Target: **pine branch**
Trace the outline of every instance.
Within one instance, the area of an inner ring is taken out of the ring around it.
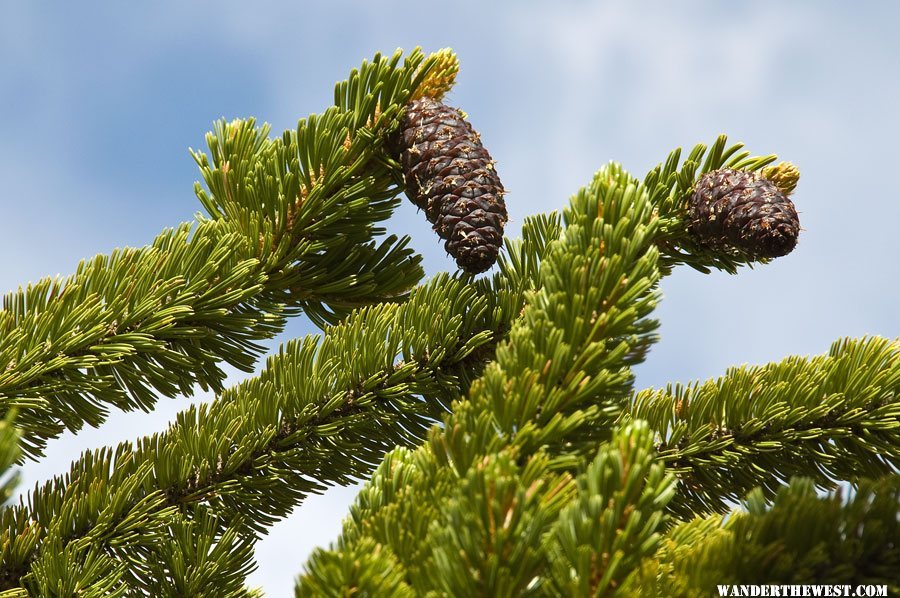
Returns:
[[[226,391],[213,404],[193,407],[180,414],[169,431],[137,442],[86,453],[72,465],[70,474],[37,487],[20,506],[3,511],[0,538],[0,588],[15,587],[28,572],[29,563],[38,557],[49,526],[62,517],[73,522],[74,533],[64,529],[60,542],[89,541],[110,545],[117,525],[127,521],[130,532],[119,556],[145,562],[152,560],[152,549],[165,535],[164,523],[176,507],[189,510],[196,504],[214,505],[225,522],[239,518],[250,531],[265,532],[265,524],[285,515],[309,493],[366,476],[383,452],[398,442],[421,441],[426,425],[466,389],[492,354],[536,282],[528,273],[535,270],[559,228],[559,221],[552,215],[523,222],[524,241],[511,243],[508,255],[501,258],[501,271],[493,280],[471,283],[441,275],[416,290],[404,305],[385,304],[361,310],[342,324],[328,330],[321,343],[312,338],[288,343],[259,376]],[[117,500],[96,500],[106,492],[116,493]],[[242,516],[254,504],[260,505],[250,518]],[[99,521],[107,522],[110,532],[104,537]]]
[[[607,436],[632,384],[630,366],[641,361],[654,336],[655,323],[645,318],[655,306],[655,288],[660,276],[657,246],[664,257],[662,268],[667,272],[679,262],[703,269],[703,264],[732,271],[737,264],[750,261],[738,255],[711,256],[689,238],[684,202],[698,175],[723,165],[758,170],[775,157],[751,158],[737,146],[726,149],[723,136],[711,151],[699,173],[697,163],[706,151],[699,146],[680,172],[677,153],[662,167],[648,175],[646,188],[614,164],[599,172],[590,188],[578,194],[566,214],[566,228],[540,269],[541,286],[504,343],[497,350],[497,360],[471,388],[468,399],[456,402],[441,428],[433,428],[429,443],[412,454],[393,454],[361,493],[334,553],[338,559],[366,537],[390,547],[413,581],[423,569],[423,547],[430,524],[441,517],[453,488],[485,456],[513,447],[522,462],[541,451],[549,452],[553,470],[576,469],[586,454]],[[399,465],[406,488],[398,488],[394,467]],[[318,558],[333,558],[323,551]]]
[[[377,244],[371,237],[384,232],[373,224],[388,217],[398,201],[394,170],[384,163],[382,143],[405,103],[436,61],[416,51],[400,66],[400,52],[388,60],[378,56],[337,87],[338,106],[310,117],[277,140],[267,139],[268,127],[256,128],[253,121],[218,122],[215,133],[208,136],[213,163],[203,153],[194,153],[210,191],[196,190],[212,219],[161,233],[150,247],[119,250],[81,264],[75,274],[65,279],[48,278],[6,296],[0,315],[0,414],[18,409],[24,457],[40,457],[47,440],[87,424],[97,426],[105,420],[109,407],[150,410],[158,393],[168,397],[192,393],[194,385],[221,391],[224,376],[219,360],[248,372],[263,349],[258,343],[282,330],[285,318],[303,310],[318,323],[336,321],[354,307],[402,297],[422,276],[419,258],[393,236]]]
[[[403,570],[389,548],[370,539],[365,539],[346,552],[336,553],[317,549],[311,561],[311,574],[298,580],[295,593],[296,597],[318,596],[332,598],[343,598],[354,595],[365,596],[389,596],[393,598],[413,598],[417,595],[404,579]]]
[[[726,519],[719,515],[695,519],[677,526],[670,531],[655,557],[645,560],[640,573],[630,580],[624,595],[718,596],[715,584],[746,584],[764,582],[770,584],[887,584],[889,596],[900,590],[897,573],[900,568],[900,547],[896,544],[900,533],[898,510],[900,503],[900,477],[891,475],[874,481],[863,480],[854,494],[842,499],[840,492],[826,497],[817,497],[812,480],[800,478],[779,490],[772,505],[759,490],[751,493],[745,504],[747,512],[735,512]]]
[[[335,484],[347,484],[368,474],[387,449],[421,441],[428,426],[480,369],[487,349],[522,307],[476,293],[474,286],[441,275],[416,291],[404,305],[386,304],[365,308],[342,324],[329,330],[320,344],[313,338],[288,343],[259,376],[226,391],[216,402],[184,410],[169,430],[132,444],[85,453],[64,478],[59,477],[32,491],[23,505],[5,510],[2,516],[0,589],[15,586],[48,541],[66,545],[74,542],[98,544],[120,556],[139,554],[159,541],[160,528],[170,513],[204,503],[226,521],[242,520],[248,531],[263,532],[268,525],[289,513],[305,496]]]
[[[253,539],[240,533],[235,525],[224,525],[203,509],[197,509],[189,518],[171,511],[164,520],[160,519],[154,542],[144,542],[144,553],[134,558],[119,558],[120,550],[111,549],[93,538],[63,545],[56,540],[30,565],[34,574],[27,577],[21,587],[0,593],[4,596],[29,595],[130,596],[219,596],[231,598],[255,596],[255,592],[244,587],[244,579],[256,567],[253,559]],[[121,545],[128,538],[118,538],[112,543]]]
[[[810,358],[794,357],[759,367],[733,368],[717,380],[637,393],[626,417],[647,420],[658,436],[660,457],[679,478],[679,494],[672,507],[680,516],[712,511],[724,512],[750,490],[759,485],[770,498],[791,476],[808,476],[821,488],[832,488],[837,481],[880,476],[900,468],[900,341],[876,337],[835,342],[828,354]]]
[[[467,471],[465,477],[439,476],[438,489],[422,481],[430,471],[406,449],[391,454],[376,474],[380,491],[363,492],[358,501],[391,503],[368,522],[370,532],[356,541],[344,537],[337,550],[316,550],[296,588],[296,596],[314,595],[324,587],[331,596],[369,585],[374,574],[388,566],[380,561],[367,567],[361,563],[362,547],[376,547],[380,553],[389,555],[391,578],[397,586],[410,589],[417,595],[480,596],[598,596],[611,594],[647,556],[652,555],[659,541],[665,505],[674,492],[674,477],[667,475],[653,453],[651,432],[644,423],[616,430],[613,439],[604,445],[576,481],[567,473],[552,473],[548,456],[539,453],[520,466],[513,449],[484,457]],[[430,521],[423,518],[413,499],[444,495]],[[379,532],[395,533],[388,545],[372,537]],[[398,517],[405,525],[396,526]],[[424,536],[416,538],[418,528]]]
[[[585,450],[610,437],[611,429],[630,391],[632,377],[629,366],[640,361],[652,340],[655,323],[645,318],[655,305],[654,287],[658,279],[654,235],[657,229],[646,190],[614,164],[599,172],[590,187],[578,193],[565,213],[566,227],[560,240],[552,243],[540,269],[541,285],[510,332],[510,339],[497,348],[497,359],[471,387],[468,400],[456,401],[442,428],[432,428],[430,442],[410,457],[415,466],[417,482],[407,492],[372,486],[362,492],[336,552],[350,551],[363,536],[389,546],[408,571],[410,579],[416,579],[422,558],[410,546],[429,546],[425,535],[431,522],[439,518],[453,489],[485,456],[511,449],[523,463],[543,449],[549,453],[548,468],[576,469]],[[372,484],[389,484],[394,479],[389,469],[374,477]],[[391,497],[371,501],[372,496]]]
[[[71,595],[79,593],[95,596],[125,595],[125,578],[129,572],[127,564],[116,558],[107,546],[107,541],[111,542],[114,549],[120,543],[137,542],[151,547],[167,541],[165,524],[178,516],[176,510],[160,505],[159,496],[146,496],[136,504],[125,505],[130,497],[140,491],[142,477],[147,475],[152,467],[144,466],[136,477],[124,480],[117,488],[96,487],[96,493],[82,496],[71,504],[71,508],[49,524],[47,529],[39,529],[35,521],[27,519],[27,514],[18,513],[20,519],[14,522],[6,520],[0,542],[3,553],[1,562],[4,566],[0,573],[0,595],[16,595],[17,590],[29,590],[28,595]],[[32,552],[43,535],[47,541],[41,546],[47,549],[27,565],[32,571],[20,585],[19,579],[27,573],[24,563],[12,561],[10,557],[22,557]],[[99,507],[103,510],[103,515],[94,527],[82,527],[82,513]],[[18,524],[24,531],[11,542],[6,533],[6,524]],[[108,514],[125,508],[130,516],[117,520],[109,519]],[[151,513],[159,513],[154,525],[140,525]],[[68,534],[79,535],[78,541],[66,543],[60,540]],[[14,508],[4,510],[4,516],[13,515]]]
[[[0,410],[18,409],[17,426],[22,430],[24,454],[34,459],[41,454],[47,439],[58,436],[66,427],[77,431],[84,423],[96,426],[103,422],[111,405],[124,410],[149,409],[156,400],[155,390],[167,396],[191,392],[194,383],[206,388],[220,386],[225,374],[215,363],[214,355],[241,369],[251,369],[254,357],[263,349],[253,341],[271,336],[283,326],[284,311],[281,305],[263,293],[266,277],[247,245],[226,223],[205,223],[192,231],[188,224],[160,235],[152,246],[139,250],[126,249],[82,263],[77,273],[64,281],[48,279],[7,296],[0,318],[3,339],[0,362],[6,364],[0,378]]]
[[[309,408],[322,396],[292,392],[292,399],[314,397],[299,417],[301,427],[282,426],[285,410],[295,416],[303,405],[281,403],[270,379],[256,389],[267,401],[247,399],[240,409],[228,406],[243,403],[239,395],[226,393],[209,409],[190,410],[166,433],[116,450],[86,454],[67,480],[58,479],[32,493],[29,504],[4,514],[4,563],[16,563],[2,573],[11,588],[27,575],[29,563],[42,558],[41,546],[87,541],[86,529],[95,530],[89,541],[112,546],[118,529],[142,530],[118,546],[117,560],[146,551],[154,538],[165,534],[157,515],[208,503],[218,515],[230,522],[239,509],[258,504],[248,530],[260,531],[308,493],[320,490],[322,483],[341,483],[363,476],[390,446],[419,441],[427,425],[464,389],[480,368],[460,367],[459,380],[454,368],[427,352],[422,359],[428,364],[437,363],[454,389],[446,395],[436,391],[437,412],[427,410],[409,397],[428,396],[410,384],[410,394],[386,406],[355,401],[358,393],[379,395],[378,380],[403,380],[403,375],[415,375],[414,369],[386,370],[359,379],[374,386],[345,388],[330,396],[326,391],[324,404]],[[543,377],[522,413],[503,412],[502,392],[486,392],[494,416],[506,417],[500,428],[491,430],[478,420],[472,428],[488,454],[491,442],[502,449],[510,438],[524,455],[548,444],[554,451],[553,468],[570,469],[577,466],[583,453],[607,436],[630,390],[630,365],[640,360],[652,339],[652,322],[640,319],[652,308],[654,236],[640,227],[650,215],[646,197],[632,179],[614,165],[598,178],[591,193],[583,193],[575,200],[581,209],[604,224],[567,212],[567,242],[575,247],[561,250],[562,241],[550,244],[556,253],[550,257],[569,279],[543,274],[542,284],[551,286],[552,297],[543,290],[535,296],[541,307],[529,322],[538,332],[513,339],[510,362]],[[532,246],[501,266],[491,317],[474,347],[453,345],[446,354],[467,353],[479,365],[493,353],[491,344],[503,336],[533,286],[540,252],[533,249],[558,236],[559,224],[552,218],[539,222]],[[229,187],[230,158],[210,167],[210,190],[221,181],[220,212],[210,209],[214,222],[226,222],[241,229],[241,237],[256,238],[255,212],[240,209],[229,197],[256,197],[245,187]],[[123,480],[139,480],[108,508],[83,499],[101,487],[119,487]],[[386,336],[395,329],[378,322],[396,304],[361,311],[361,339],[370,327]],[[278,234],[277,223],[293,221],[301,211],[288,209],[271,219],[276,224],[257,248],[295,240],[290,234]],[[292,370],[302,372],[296,380],[309,381],[316,345],[295,343],[299,357]],[[357,463],[344,469],[319,467],[328,457],[335,456],[339,464],[348,449],[358,448]],[[349,344],[336,353],[329,375],[346,370]],[[378,363],[399,352],[377,345],[371,336],[364,341],[379,348],[371,356]],[[535,346],[573,369],[569,373],[530,351]],[[279,289],[301,300],[297,287],[288,276],[279,279]],[[247,124],[227,125],[220,136],[223,147],[243,134],[226,132]],[[49,533],[42,525],[62,518],[73,525]],[[569,299],[577,317],[574,329],[569,324],[569,313],[559,309]],[[444,454],[468,458],[465,447],[457,444]],[[410,330],[428,330],[431,318],[413,321]],[[161,463],[154,471],[140,471],[142,463]],[[473,416],[460,404],[460,423]],[[597,201],[602,189],[609,195],[609,204]],[[592,351],[585,354],[577,342],[588,342]],[[597,372],[597,376],[583,383],[583,374]],[[277,369],[291,371],[291,364],[277,364]],[[481,280],[472,287],[484,290],[488,285]],[[525,352],[517,354],[516,348],[525,340]],[[575,287],[574,296],[566,297],[566,288]],[[561,338],[566,342],[565,352],[558,352]],[[325,168],[319,168],[319,182],[325,179]],[[190,456],[178,465],[184,449]],[[34,526],[27,523],[29,518],[41,519]],[[260,177],[258,187],[273,177]]]
[[[574,493],[574,484],[569,476],[553,475],[548,469],[547,458],[533,458],[523,467],[518,466],[514,451],[507,451],[487,456],[469,468],[464,477],[456,480],[455,489],[449,493],[436,520],[431,523],[425,545],[431,553],[425,563],[415,565],[416,576],[412,579],[421,596],[430,590],[449,596],[491,596],[512,598],[529,595],[535,579],[544,569],[545,561],[541,543],[542,536]]]
[[[637,568],[642,558],[653,554],[657,547],[665,518],[664,509],[675,493],[675,480],[656,459],[652,444],[652,434],[645,422],[636,422],[618,430],[611,442],[601,447],[597,455],[578,479],[579,496],[564,509],[552,530],[549,543],[546,549],[548,558],[548,594],[559,596],[612,596]]]
[[[658,254],[652,240],[658,228],[645,190],[615,164],[598,171],[590,188],[580,190],[564,214],[566,226],[561,238],[552,244],[540,268],[540,287],[511,331],[509,340],[498,347],[496,361],[472,387],[468,400],[459,402],[440,428],[431,435],[430,443],[439,464],[450,466],[461,475],[481,456],[515,445],[526,455],[547,446],[561,468],[575,463],[567,457],[586,444],[594,447],[607,437],[630,390],[633,379],[630,366],[640,362],[654,339],[655,322],[647,318],[658,298],[654,290],[659,274],[654,262]]]
[[[726,135],[720,135],[712,145],[696,144],[682,164],[681,147],[671,152],[665,162],[658,165],[647,174],[644,181],[661,222],[661,232],[657,239],[661,255],[658,266],[664,275],[669,273],[675,266],[684,264],[706,274],[713,270],[721,270],[734,274],[740,266],[771,261],[747,254],[735,249],[727,250],[720,248],[712,250],[697,242],[689,232],[688,200],[696,182],[705,173],[723,168],[751,171],[761,170],[777,159],[775,155],[753,156],[740,143],[728,145]]]
[[[0,508],[5,505],[12,494],[18,482],[18,472],[9,472],[18,459],[20,451],[19,446],[19,431],[14,425],[14,413],[9,413],[0,423]]]
[[[47,557],[34,564],[33,580],[21,595],[26,596],[90,596],[94,598],[109,596],[117,598],[124,598],[126,589],[122,582],[124,566],[98,549],[74,545],[65,546],[53,546]],[[15,596],[20,595],[16,590],[9,592],[3,592],[2,596]]]
[[[127,585],[129,595],[178,598],[185,596],[213,596],[225,598],[245,598],[256,594],[244,586],[244,580],[256,567],[253,550],[254,538],[241,533],[241,525],[223,523],[204,508],[198,508],[188,517],[177,517],[168,522],[165,541],[154,546],[149,558],[131,558],[126,561],[129,572],[127,578],[131,583]]]

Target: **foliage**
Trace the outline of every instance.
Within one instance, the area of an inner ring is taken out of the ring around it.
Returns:
[[[640,180],[615,163],[603,166],[562,212],[533,216],[523,223],[521,240],[507,239],[497,272],[489,277],[440,274],[423,283],[419,257],[380,226],[400,200],[403,176],[389,143],[410,98],[445,95],[455,81],[459,62],[449,49],[427,56],[418,51],[372,59],[335,87],[335,105],[274,139],[252,120],[217,123],[207,139],[209,153],[193,152],[204,182],[195,189],[206,214],[159,235],[152,244],[86,260],[68,279],[47,279],[6,295],[0,318],[0,493],[11,496],[16,459],[35,459],[61,431],[102,424],[111,408],[150,410],[159,396],[189,395],[196,385],[217,391],[214,402],[184,409],[164,432],[82,454],[65,474],[43,483],[0,511],[0,595],[169,596],[255,596],[244,581],[255,566],[252,543],[313,493],[367,479],[335,544],[314,553],[297,581],[297,596],[705,595],[718,583],[881,583],[897,589],[900,342],[876,337],[838,340],[826,355],[731,369],[715,380],[636,391],[632,367],[645,360],[656,338],[660,279],[679,265],[734,273],[755,260],[737,250],[712,250],[691,238],[686,204],[697,177],[722,167],[758,171],[791,191],[799,171],[771,155],[756,156],[723,138],[691,149],[682,163],[680,149]],[[283,344],[259,374],[225,389],[222,362],[250,371],[268,338],[304,312],[324,333]],[[815,494],[841,483],[851,489],[847,498]]]

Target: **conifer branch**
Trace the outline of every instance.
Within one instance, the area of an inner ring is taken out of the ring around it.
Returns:
[[[247,598],[260,595],[244,586],[245,579],[256,567],[253,551],[253,538],[242,532],[241,525],[222,521],[203,507],[195,509],[189,516],[174,517],[167,523],[166,540],[151,547],[145,553],[127,554],[125,584],[129,595],[178,598],[184,596],[213,596],[227,598]]]
[[[73,463],[70,474],[35,488],[21,505],[3,511],[0,524],[0,589],[17,586],[46,540],[47,527],[63,516],[78,523],[74,535],[65,529],[59,543],[85,542],[84,530],[99,530],[97,521],[128,522],[129,535],[118,557],[146,562],[174,508],[189,512],[196,504],[211,506],[222,521],[242,521],[242,528],[264,533],[267,524],[286,514],[310,492],[319,492],[329,485],[347,484],[368,474],[381,455],[396,442],[421,442],[427,425],[466,389],[492,355],[536,283],[534,275],[549,244],[559,234],[559,221],[554,214],[524,220],[524,240],[510,242],[498,275],[471,283],[441,275],[414,291],[406,304],[384,304],[363,309],[339,325],[328,329],[321,343],[312,337],[287,343],[258,376],[224,392],[215,402],[183,411],[168,432],[110,448],[89,452]],[[137,484],[115,501],[84,501],[121,487],[127,481]],[[111,544],[111,540],[99,535],[98,543]],[[255,517],[245,517],[250,507]]]
[[[659,266],[664,275],[669,273],[675,266],[684,264],[704,273],[721,270],[734,274],[742,264],[752,266],[754,262],[767,263],[771,259],[761,259],[733,248],[727,249],[720,247],[713,250],[697,242],[689,232],[688,199],[698,179],[706,173],[723,168],[755,172],[763,170],[777,159],[775,155],[753,156],[739,143],[728,145],[726,135],[720,135],[712,145],[697,144],[682,163],[681,159],[682,151],[680,147],[670,153],[665,162],[659,164],[646,175],[644,182],[661,223],[661,231],[657,241],[661,254]],[[796,176],[792,180],[794,187],[800,174],[795,167],[792,172]]]
[[[260,375],[224,392],[214,403],[192,407],[181,413],[168,431],[111,449],[85,453],[66,477],[59,477],[35,489],[21,505],[4,510],[0,523],[0,589],[16,586],[36,558],[42,558],[42,545],[84,543],[88,537],[122,558],[150,542],[170,513],[207,505],[222,521],[242,521],[242,531],[264,532],[268,525],[289,513],[307,495],[336,484],[347,484],[366,475],[390,447],[420,442],[428,426],[483,366],[483,351],[496,342],[506,320],[517,315],[521,306],[477,294],[474,286],[441,275],[414,293],[405,305],[385,304],[365,308],[342,324],[330,329],[320,344],[313,337],[288,343]],[[67,526],[54,527],[58,521],[70,521]],[[106,492],[120,497],[106,501]],[[122,526],[131,531],[120,538]]]
[[[440,429],[434,429],[429,441],[439,462],[462,474],[480,456],[514,445],[526,455],[547,446],[561,468],[573,464],[567,457],[586,444],[594,447],[607,437],[634,380],[629,366],[639,363],[655,338],[656,322],[647,318],[656,305],[657,250],[653,243],[658,227],[646,191],[616,164],[612,164],[598,172],[590,187],[581,190],[564,213],[565,226],[561,238],[551,244],[540,268],[540,287],[511,331],[509,340],[498,347],[496,360],[475,383],[467,400],[459,401]]]
[[[487,596],[610,595],[640,564],[642,556],[652,555],[660,539],[666,503],[674,492],[674,479],[654,457],[651,432],[645,423],[619,428],[575,481],[568,473],[552,473],[548,456],[539,452],[523,465],[511,449],[479,459],[462,478],[447,474],[450,469],[429,470],[421,456],[404,449],[391,453],[372,479],[382,482],[365,490],[356,502],[380,502],[386,507],[366,523],[370,533],[351,539],[345,536],[338,550],[316,550],[296,588],[296,596],[315,595],[318,590],[338,596],[355,588],[368,587],[389,562],[393,585],[409,595]],[[349,555],[360,555],[363,547],[377,547],[378,558],[352,559]],[[429,499],[423,511],[415,500],[444,495],[445,500],[436,507]],[[439,480],[437,487],[423,482],[426,477]],[[392,538],[388,544],[378,538],[382,532]],[[422,517],[426,513],[433,515],[431,521]],[[406,525],[394,525],[400,518]]]
[[[550,532],[549,541],[545,549],[548,563],[548,594],[558,596],[613,596],[639,566],[642,558],[653,555],[660,540],[665,520],[664,508],[675,494],[675,479],[656,458],[652,444],[652,434],[645,422],[635,422],[617,430],[612,441],[603,446],[578,479],[579,491],[577,498],[565,507]]]
[[[390,557],[393,575],[418,596],[437,591],[443,596],[523,596],[542,563],[540,544],[541,534],[573,493],[574,485],[569,477],[559,484],[559,476],[547,471],[546,460],[535,459],[522,468],[510,450],[482,459],[449,489],[448,507],[430,522],[405,519],[406,523],[426,525],[427,541],[414,544],[396,541],[389,546],[377,542]],[[371,577],[373,567],[335,567],[347,561],[347,556],[376,541],[365,536],[345,551],[317,551],[310,562],[310,572],[299,579],[296,591],[297,596],[309,595],[327,583],[336,589],[357,587]],[[402,562],[392,550],[395,545],[406,551],[417,546],[421,560]],[[398,538],[407,534],[398,529]]]
[[[541,539],[550,521],[554,521],[560,510],[573,497],[574,485],[570,477],[555,475],[548,471],[546,459],[533,459],[523,466],[518,464],[514,451],[505,451],[483,458],[466,472],[465,477],[456,479],[442,510],[429,527],[422,561],[414,563],[417,575],[409,577],[419,596],[431,591],[450,596],[488,596],[509,597],[529,595],[529,587],[544,567]]]
[[[371,243],[372,223],[387,217],[396,201],[397,165],[378,152],[411,94],[437,59],[415,54],[400,68],[398,53],[389,62],[377,57],[335,90],[336,108],[301,122],[297,130],[273,141],[251,121],[220,123],[208,140],[212,159],[195,152],[208,190],[196,190],[209,215],[197,227],[227,227],[260,274],[255,296],[270,299],[269,325],[302,309],[322,326],[369,302],[384,301],[379,306],[360,309],[318,343],[311,339],[289,343],[261,376],[222,393],[214,404],[186,410],[164,434],[83,455],[68,476],[47,483],[2,516],[0,588],[20,588],[80,566],[110,593],[121,585],[146,591],[159,575],[184,588],[219,572],[223,595],[244,595],[237,581],[250,565],[242,556],[252,537],[288,512],[309,493],[364,477],[391,446],[413,446],[453,400],[469,391],[469,400],[457,401],[442,430],[433,429],[429,445],[410,455],[429,490],[391,495],[375,509],[358,508],[339,551],[321,553],[320,583],[340,567],[363,577],[389,566],[407,567],[405,580],[397,576],[387,585],[403,593],[424,569],[396,541],[401,537],[421,543],[431,523],[448,512],[460,527],[471,507],[488,507],[501,485],[510,514],[521,506],[521,528],[498,544],[526,554],[521,571],[495,576],[507,565],[497,560],[483,571],[504,592],[528,587],[542,558],[521,538],[533,543],[572,490],[570,473],[611,433],[632,389],[630,366],[641,361],[654,336],[653,310],[660,272],[677,263],[733,269],[743,256],[709,257],[685,240],[683,198],[695,178],[703,147],[678,172],[676,156],[644,186],[613,164],[603,170],[565,213],[566,231],[554,217],[538,220],[492,282],[467,283],[442,277],[413,293],[409,303],[397,305],[421,272],[402,242]],[[724,148],[724,137],[714,146],[700,173],[724,163],[759,170],[771,158],[750,158]],[[637,530],[640,541],[650,547],[669,490],[651,475],[652,525]],[[633,568],[605,566],[598,579],[591,561],[590,587],[616,587]],[[528,299],[529,306],[484,376],[469,387]],[[451,583],[459,582],[457,553],[436,551],[431,562],[444,568]],[[550,479],[551,510],[542,511],[530,480]],[[449,534],[437,546],[457,546],[474,558],[472,538]],[[207,558],[221,543],[239,556],[219,567]],[[372,537],[386,548],[360,566],[357,557]],[[174,535],[184,540],[166,554],[152,552],[155,541]],[[566,511],[574,521],[590,510],[590,500]],[[115,498],[107,505],[96,501],[106,490]],[[190,365],[171,356],[173,371]],[[116,383],[119,360],[108,363]],[[164,569],[141,567],[149,559]],[[15,407],[29,408],[26,395]],[[346,233],[362,225],[358,238]],[[136,371],[160,369],[144,363]],[[395,521],[378,517],[392,511]],[[554,554],[567,553],[563,542]]]
[[[377,244],[371,237],[384,232],[373,224],[388,217],[398,201],[394,173],[383,157],[383,137],[435,61],[416,50],[401,65],[399,52],[389,59],[378,56],[336,87],[337,106],[301,121],[297,128],[272,141],[267,126],[256,128],[253,121],[219,122],[208,140],[212,157],[193,152],[210,192],[198,186],[197,193],[212,220],[201,217],[198,226],[184,225],[159,235],[150,247],[120,250],[82,263],[75,274],[65,279],[48,278],[6,296],[0,314],[0,415],[18,409],[24,457],[40,457],[47,440],[66,430],[103,423],[110,407],[149,410],[159,393],[167,397],[192,393],[194,385],[221,391],[225,375],[219,360],[248,372],[263,349],[258,343],[283,329],[285,318],[303,310],[317,323],[334,322],[356,306],[403,297],[422,275],[418,257],[393,236]]]
[[[749,584],[762,582],[770,584],[886,584],[889,596],[900,591],[897,573],[900,568],[900,548],[897,543],[900,532],[900,476],[889,475],[876,480],[862,479],[856,491],[843,498],[840,492],[825,497],[817,496],[813,480],[798,478],[779,490],[771,504],[759,490],[750,494],[745,503],[746,511],[736,511],[727,517],[713,515],[679,524],[669,532],[656,555],[645,560],[640,570],[622,590],[625,596],[663,595],[676,597],[717,596],[715,584]]]
[[[460,64],[449,48],[426,57],[418,48],[409,55],[376,56],[335,87],[334,105],[274,139],[252,119],[216,122],[205,153],[191,150],[203,178],[194,188],[206,214],[161,234],[147,248],[118,250],[82,263],[69,279],[46,279],[6,296],[0,314],[0,499],[6,500],[16,479],[7,472],[17,457],[35,458],[60,432],[102,423],[111,408],[149,410],[160,395],[190,394],[195,386],[216,391],[215,402],[185,409],[164,432],[82,454],[71,468],[0,511],[0,598],[40,595],[129,596],[205,595],[258,598],[261,592],[245,587],[256,539],[310,495],[373,475],[358,496],[336,545],[313,553],[295,595],[504,596],[706,595],[719,583],[884,583],[899,592],[900,341],[877,338],[837,341],[827,355],[731,369],[718,380],[634,393],[632,369],[654,344],[659,280],[679,265],[731,272],[792,251],[802,230],[791,199],[800,171],[772,156],[754,156],[721,136],[710,146],[696,145],[683,162],[678,149],[640,181],[612,162],[563,211],[525,220],[522,240],[507,242],[498,273],[488,279],[441,275],[414,289],[423,272],[406,238],[386,237],[379,224],[391,215],[403,187],[454,247],[487,247],[487,262],[453,253],[471,273],[493,265],[507,215],[489,155],[455,109],[431,105],[452,88]],[[267,340],[301,311],[326,333],[286,343],[259,375],[224,391],[221,361],[249,372]],[[815,495],[849,480],[851,497]],[[721,514],[743,495],[744,511]],[[428,159],[407,160],[414,147]]]
[[[252,538],[242,533],[238,526],[224,524],[204,509],[198,508],[188,517],[171,511],[156,521],[151,539],[137,537],[148,530],[137,527],[130,530],[132,537],[109,538],[107,545],[101,538],[86,536],[80,540],[63,545],[55,538],[30,566],[34,574],[27,576],[20,587],[1,592],[1,596],[36,595],[134,596],[220,596],[232,598],[259,596],[243,586],[246,576],[255,569]]]
[[[514,447],[521,462],[547,450],[553,470],[576,469],[587,452],[607,437],[632,382],[629,366],[639,362],[654,339],[655,322],[645,319],[655,305],[655,288],[660,276],[656,255],[663,254],[662,269],[667,273],[676,263],[687,263],[704,271],[710,266],[731,271],[750,258],[736,254],[713,255],[690,240],[686,222],[686,197],[698,175],[724,165],[751,170],[764,168],[775,156],[752,158],[738,146],[726,147],[722,136],[700,166],[706,147],[698,146],[680,171],[678,153],[647,177],[646,188],[614,164],[600,171],[591,186],[577,195],[566,215],[566,228],[540,269],[541,286],[504,343],[498,348],[497,359],[472,386],[467,400],[457,401],[441,428],[432,429],[429,444],[410,454],[393,455],[384,467],[399,465],[411,484],[407,490],[397,488],[393,469],[380,469],[354,506],[335,553],[319,552],[317,559],[337,558],[367,537],[387,546],[407,570],[407,580],[417,580],[428,549],[408,546],[427,546],[428,526],[445,512],[456,481],[466,476],[482,456]]]
[[[65,280],[47,279],[7,296],[0,317],[3,341],[0,360],[5,366],[0,378],[0,411],[18,410],[17,425],[22,432],[23,453],[33,458],[40,455],[48,439],[59,435],[66,428],[77,430],[85,423],[96,426],[106,418],[109,405],[125,410],[148,409],[156,401],[155,391],[167,396],[191,392],[194,383],[206,388],[220,386],[225,375],[215,362],[216,356],[241,369],[249,369],[262,347],[253,342],[275,334],[283,326],[283,306],[263,292],[266,278],[258,260],[247,251],[247,244],[224,223],[209,222],[192,229],[188,224],[160,235],[152,246],[138,250],[125,249],[82,263],[75,275]]]
[[[732,368],[721,379],[658,390],[647,390],[637,393],[626,417],[648,421],[660,440],[657,449],[661,458],[679,478],[679,493],[671,507],[681,516],[712,511],[723,512],[756,486],[770,498],[793,476],[810,477],[820,488],[831,488],[837,481],[880,476],[900,468],[900,342],[877,337],[834,342],[828,354],[810,358],[792,357],[762,366]]]
[[[0,509],[7,502],[18,482],[18,473],[10,471],[20,454],[19,443],[19,431],[14,425],[13,413],[9,413],[4,419],[0,420]]]
[[[364,489],[335,552],[352,551],[355,543],[367,536],[389,547],[407,570],[409,579],[417,579],[423,560],[415,547],[430,547],[426,535],[431,521],[445,511],[455,486],[486,456],[511,449],[522,463],[547,450],[547,469],[577,469],[587,448],[610,437],[612,427],[630,391],[632,377],[629,366],[639,362],[653,339],[654,322],[646,318],[655,305],[658,275],[654,237],[658,228],[646,190],[615,164],[599,171],[590,187],[579,192],[564,215],[566,226],[560,239],[550,244],[547,257],[540,265],[540,286],[511,331],[509,340],[498,347],[496,361],[488,366],[480,379],[471,386],[467,400],[456,401],[442,428],[432,428],[429,442],[408,458],[415,464],[417,482],[407,491],[394,491],[378,486]],[[391,484],[393,473],[384,470],[373,477],[372,484]],[[388,497],[372,501],[371,496]]]
[[[362,596],[389,596],[393,598],[414,598],[418,595],[404,579],[404,570],[393,554],[390,548],[366,537],[349,550],[341,552],[334,552],[317,549],[310,563],[311,573],[298,580],[295,590],[295,598],[304,598],[310,596],[326,596],[330,598],[338,598],[355,594]]]

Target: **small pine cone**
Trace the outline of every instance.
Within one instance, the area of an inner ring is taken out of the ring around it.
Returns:
[[[445,242],[445,250],[454,257],[459,267],[471,273],[483,272],[495,264],[503,239],[503,227],[507,220],[507,213],[503,197],[504,189],[494,168],[494,162],[469,122],[465,120],[459,110],[445,105],[428,97],[411,101],[401,121],[399,146],[400,160],[404,172],[407,197],[425,212],[434,229]]]
[[[800,229],[798,215],[792,202],[774,183],[758,173],[731,169],[721,169],[704,174],[695,185],[689,204],[690,230],[700,244],[715,250],[737,249],[755,259],[780,257],[791,252],[796,244]]]

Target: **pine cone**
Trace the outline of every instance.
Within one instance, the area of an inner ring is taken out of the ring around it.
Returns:
[[[721,169],[704,174],[695,185],[689,204],[690,230],[700,244],[714,250],[737,249],[755,259],[780,257],[791,252],[796,244],[800,229],[798,215],[792,202],[775,184],[758,173],[729,169]]]
[[[484,272],[495,263],[502,243],[503,227],[507,220],[507,213],[503,197],[504,189],[494,168],[494,162],[470,124],[457,109],[448,106],[424,96],[409,103],[401,123],[399,145],[400,161],[404,172],[407,197],[425,212],[434,229],[445,242],[445,250],[455,258],[459,267],[471,273]]]

